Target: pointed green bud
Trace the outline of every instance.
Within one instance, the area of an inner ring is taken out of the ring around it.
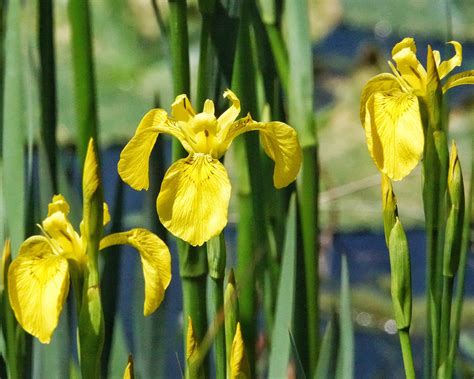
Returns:
[[[250,379],[250,368],[247,356],[245,351],[245,347],[243,337],[241,331],[240,323],[237,323],[235,335],[232,345],[230,357],[230,379]]]
[[[12,260],[11,257],[11,247],[10,240],[7,239],[5,242],[1,259],[0,274],[0,300],[3,293],[7,287],[7,276],[8,270]]]
[[[390,234],[396,221],[396,217],[398,216],[398,212],[396,198],[394,194],[392,184],[390,178],[384,174],[382,174],[382,201],[383,217],[385,237],[387,247],[389,246],[389,242]]]
[[[135,375],[134,374],[134,367],[133,358],[131,354],[129,354],[128,358],[128,362],[124,372],[123,379],[134,379]]]
[[[82,377],[87,378],[94,378],[99,377],[100,371],[100,362],[104,338],[104,321],[99,286],[90,284],[96,281],[89,272],[88,278],[84,285],[84,289],[78,323],[78,329],[81,367]]]
[[[389,249],[391,272],[391,293],[395,319],[398,329],[409,329],[411,322],[412,304],[411,281],[411,272],[409,251],[407,239],[402,225],[398,216],[390,234],[389,243]]]
[[[443,274],[446,277],[453,277],[456,273],[458,269],[461,249],[461,245],[463,226],[465,202],[463,180],[461,167],[457,152],[457,148],[453,140],[451,151],[448,175],[448,190],[447,203],[448,217],[446,225],[446,233],[444,249]]]
[[[442,88],[435,60],[431,46],[428,46],[427,57],[427,74],[426,93],[424,97],[426,104],[429,120],[428,124],[429,126],[429,130],[442,130],[442,116],[443,103]]]
[[[186,378],[199,379],[204,377],[204,373],[202,369],[198,342],[194,331],[193,324],[191,317],[188,317],[188,325],[186,339],[186,364],[187,373]]]
[[[224,296],[224,304],[225,326],[226,354],[226,360],[227,364],[228,372],[230,372],[230,358],[233,341],[236,332],[237,324],[239,316],[239,307],[236,288],[235,278],[234,273],[232,268],[228,275],[228,281]]]
[[[207,249],[207,254],[209,274],[212,279],[223,279],[225,274],[226,260],[226,251],[225,240],[222,232],[220,235],[212,238],[206,243]]]

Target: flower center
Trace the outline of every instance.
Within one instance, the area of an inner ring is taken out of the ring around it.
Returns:
[[[216,151],[218,146],[218,141],[216,137],[218,130],[218,125],[216,117],[212,114],[204,112],[195,115],[192,120],[188,124],[188,129],[192,142],[195,153],[199,153],[208,154],[214,157]]]

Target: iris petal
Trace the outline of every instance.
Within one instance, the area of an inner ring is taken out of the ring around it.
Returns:
[[[196,113],[193,108],[186,94],[182,94],[177,96],[171,107],[172,109],[171,115],[178,121],[189,122],[194,117]]]
[[[173,234],[194,246],[199,246],[220,233],[227,223],[227,215],[231,189],[229,179],[225,168],[218,160],[212,159],[209,155],[195,154],[179,160],[170,167],[165,175],[157,201],[157,209],[159,217],[164,226]]]
[[[376,93],[367,101],[366,118],[364,124],[368,148],[371,155],[379,170],[393,180],[400,180],[411,172],[420,160],[423,151],[424,143],[423,129],[421,119],[418,100],[414,94],[407,94],[396,89],[394,90]]]
[[[161,109],[153,109],[146,114],[141,121],[137,129],[135,134],[120,154],[120,159],[118,165],[118,171],[122,179],[132,187],[137,190],[148,189],[149,185],[149,158],[159,133],[165,133],[173,136],[179,139],[183,146],[188,151],[192,151],[191,147],[189,146],[181,129],[173,122],[168,120],[167,113]]]
[[[58,323],[59,317],[69,290],[69,278],[68,263],[65,258],[54,254],[46,238],[41,236],[29,237],[21,246],[19,255],[11,264],[8,275],[9,295],[11,304],[18,321],[26,331],[36,337],[43,343],[49,343],[53,333]]]
[[[375,92],[386,91],[391,89],[400,87],[394,75],[386,73],[381,74],[377,75],[368,81],[364,87],[361,95],[360,106],[360,119],[363,126],[365,120],[366,104],[368,100]]]
[[[284,123],[275,121],[266,123],[253,121],[250,116],[248,116],[233,123],[222,146],[223,151],[227,150],[233,139],[243,133],[250,131],[259,131],[263,147],[266,153],[275,163],[273,179],[275,188],[281,188],[286,186],[290,183],[295,180],[300,168],[302,159],[300,147],[296,131],[291,127]]]
[[[443,87],[443,92],[445,92],[449,89],[457,86],[470,84],[470,85],[474,84],[474,70],[468,70],[470,71],[465,71],[455,75],[450,76],[447,80]]]
[[[223,96],[231,101],[231,105],[217,120],[218,124],[218,128],[222,136],[219,134],[218,138],[224,139],[228,130],[229,126],[233,123],[240,113],[241,109],[240,105],[240,101],[234,93],[230,90],[226,90],[223,95]]]
[[[411,86],[413,90],[423,92],[426,85],[426,71],[417,58],[416,53],[416,46],[413,38],[406,38],[394,46],[392,50],[392,57],[397,65],[397,69],[400,73],[405,81]]]
[[[171,280],[171,258],[169,250],[165,243],[157,236],[148,230],[141,228],[137,228],[126,232],[112,234],[102,239],[99,249],[103,249],[113,245],[124,244],[128,244],[134,247],[140,254],[144,277],[145,289],[144,315],[147,316],[154,312],[159,306],[164,298],[165,291]]]
[[[61,212],[65,214],[67,216],[69,213],[70,209],[69,205],[63,195],[59,194],[53,196],[52,201],[48,206],[48,217],[52,215],[53,213],[57,212]]]
[[[455,50],[455,55],[447,61],[443,61],[439,64],[438,71],[440,79],[442,79],[448,74],[456,67],[461,66],[462,62],[462,46],[459,42],[453,41],[452,41],[448,43],[452,45],[453,45]]]

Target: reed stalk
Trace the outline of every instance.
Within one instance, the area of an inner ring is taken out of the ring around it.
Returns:
[[[205,250],[201,248],[194,248],[181,241],[177,241],[180,270],[180,275],[182,280],[184,324],[184,331],[188,331],[188,316],[192,319],[195,336],[198,345],[206,333],[207,327],[206,292],[207,274],[207,262]],[[184,94],[190,95],[190,75],[188,46],[187,9],[186,0],[169,0],[169,28],[171,55],[171,60],[173,71],[173,86],[175,95]],[[173,141],[172,157],[173,161],[183,157],[185,152],[179,141]],[[203,368],[204,372],[208,370],[206,358]],[[185,345],[186,343],[186,333],[183,333]]]
[[[70,0],[68,4],[68,11],[71,28],[71,40],[75,95],[76,116],[78,143],[78,148],[81,164],[84,162],[90,138],[94,139],[98,146],[98,124],[96,94],[96,89],[92,40],[92,35],[89,4],[89,0]]]
[[[41,118],[40,137],[45,149],[46,160],[53,193],[58,193],[57,166],[57,162],[56,158],[57,154],[56,137],[57,115],[56,80],[56,74],[54,38],[53,0],[38,1],[39,31],[38,35],[39,41],[40,73],[39,77],[40,81],[40,88]]]
[[[240,286],[239,301],[240,322],[250,368],[251,375],[255,376],[256,311],[256,267],[268,250],[264,211],[265,207],[264,184],[261,179],[262,168],[258,133],[248,133],[243,136],[243,141],[238,139],[235,143],[238,166],[239,184],[238,200],[239,204],[239,217],[237,247],[238,261],[236,274],[237,282]],[[258,117],[256,86],[256,60],[253,48],[251,23],[252,19],[252,1],[244,0],[241,5],[240,20],[232,81],[232,89],[241,100],[242,114],[251,113],[254,117]]]

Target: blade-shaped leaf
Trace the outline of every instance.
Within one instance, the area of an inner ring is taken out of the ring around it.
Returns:
[[[340,329],[339,344],[338,359],[336,373],[336,378],[347,379],[353,378],[354,358],[354,340],[351,313],[350,291],[349,282],[349,276],[346,256],[342,255],[341,279],[340,302]]]
[[[331,377],[333,376],[336,364],[337,353],[339,346],[338,347],[339,327],[339,321],[337,318],[335,313],[333,313],[330,321],[328,322],[321,345],[321,349],[319,354],[318,361],[314,377],[314,379],[321,379]]]
[[[274,326],[272,336],[272,347],[269,362],[269,378],[280,377],[286,374],[290,355],[290,342],[288,330],[292,330],[295,293],[295,279],[296,273],[295,269],[296,259],[296,199],[294,194],[290,201],[290,205],[288,215],[285,242],[283,252],[282,270],[279,285]]]

